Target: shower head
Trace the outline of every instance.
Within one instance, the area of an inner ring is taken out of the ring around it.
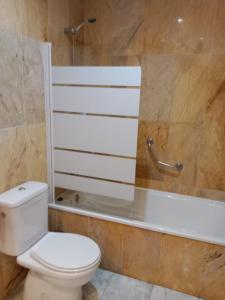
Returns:
[[[87,19],[82,22],[76,27],[74,27],[64,28],[64,34],[70,34],[74,35],[78,33],[82,27],[86,25],[87,24],[91,23],[95,23],[96,22],[96,18],[90,18],[88,19]]]

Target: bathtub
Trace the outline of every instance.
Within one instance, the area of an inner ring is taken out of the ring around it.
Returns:
[[[49,203],[49,207],[60,210],[110,221],[159,232],[206,242],[225,246],[225,202],[213,200],[164,192],[148,189],[136,188],[135,195],[135,201],[130,204],[117,199],[108,199],[93,195],[87,196],[81,193],[71,192],[76,194],[74,198],[87,197],[82,199],[80,207],[74,203],[66,196],[62,202]],[[101,212],[98,212],[101,208]]]

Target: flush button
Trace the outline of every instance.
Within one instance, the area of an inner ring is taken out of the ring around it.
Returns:
[[[23,191],[27,189],[25,187],[21,187],[17,189],[20,191]]]

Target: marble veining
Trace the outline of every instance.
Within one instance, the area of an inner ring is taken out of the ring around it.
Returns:
[[[23,93],[24,111],[24,115],[26,124],[32,124],[44,122],[45,117],[44,104],[44,78],[43,67],[40,49],[40,45],[38,41],[32,40],[34,39],[23,38]]]
[[[101,249],[102,255],[102,259],[100,267],[109,271],[118,273],[188,294],[201,297],[210,300],[222,300],[225,294],[224,278],[225,274],[225,247],[166,234],[120,224],[57,210],[49,209],[49,227],[51,231],[58,231],[76,233],[88,236],[97,242]],[[103,286],[103,279],[101,279],[101,286]]]
[[[0,173],[0,192],[3,192],[17,185],[29,180],[46,181],[47,177],[45,124],[44,113],[44,97],[43,74],[43,69],[39,42],[25,37],[18,33],[14,33],[4,30],[0,32],[0,67],[1,71],[0,76],[0,160],[1,164]],[[0,253],[0,300],[4,299],[5,295],[24,277],[24,269],[18,266],[15,259],[10,259]],[[3,21],[5,20],[0,19],[0,29]],[[3,4],[0,0],[1,9]],[[29,5],[33,5],[30,0]],[[0,16],[2,12],[0,8]]]
[[[119,1],[115,0],[84,0],[82,7],[79,1],[75,1],[75,6],[67,0],[65,6],[66,8],[61,19],[60,27],[66,19],[70,22],[72,14],[76,16],[76,23],[80,18],[92,15],[98,19],[95,25],[85,27],[78,39],[76,52],[81,54],[76,63],[80,65],[142,65],[142,93],[141,97],[136,182],[137,186],[215,199],[224,199],[225,189],[225,172],[224,156],[225,148],[224,137],[225,122],[223,117],[225,112],[224,89],[224,67],[225,63],[224,32],[225,13],[223,0],[175,0],[171,1],[163,0],[144,1],[126,0]],[[59,65],[70,64],[68,57],[71,57],[72,42],[59,33],[59,27],[55,28],[50,24],[59,14],[61,5],[59,0],[50,2],[52,10],[49,25],[52,31],[54,64]],[[145,137],[147,133],[155,136],[158,153],[162,159],[170,161],[182,161],[185,167],[180,174],[157,168],[147,153]]]
[[[22,46],[21,37],[17,34],[13,34],[6,31],[0,31],[0,69],[2,70],[0,74],[0,129],[9,127],[18,126],[23,124],[23,112],[22,89]]]
[[[224,35],[224,0],[172,0],[158,0],[146,1],[124,0],[120,1],[114,0],[84,0],[83,4],[84,16],[94,15],[97,19],[96,25],[84,28],[83,42],[83,59],[77,64],[86,65],[142,65],[142,88],[138,142],[139,142],[136,177],[138,186],[142,187],[145,179],[145,187],[215,199],[224,199],[225,184],[224,157],[225,146],[223,137],[225,125],[223,116],[225,112],[224,102],[224,64],[225,60]],[[170,161],[181,160],[186,166],[179,175],[164,169],[158,169],[148,155],[146,149],[146,141],[142,139],[145,132],[145,125],[149,134],[156,135],[159,154],[162,159]],[[57,61],[60,63],[60,54]]]
[[[83,300],[149,300],[200,300],[200,298],[195,297],[191,296],[165,288],[147,283],[142,281],[107,271],[100,269],[98,269],[94,277],[88,284],[83,287]],[[6,300],[22,300],[22,292],[23,284],[17,289],[15,289],[12,293]]]
[[[72,65],[72,37],[63,34],[63,28],[73,26],[82,22],[83,18],[83,1],[77,0],[63,0],[65,1],[57,0],[48,0],[48,40],[53,44],[52,53],[52,59],[53,65],[61,65],[63,66],[68,65]],[[83,30],[76,36],[75,55],[75,64],[77,65],[82,63],[83,36]]]

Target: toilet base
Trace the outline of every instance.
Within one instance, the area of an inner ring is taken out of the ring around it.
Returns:
[[[72,286],[68,286],[68,284],[63,284],[62,280],[45,276],[42,275],[33,271],[29,271],[25,283],[23,295],[23,300],[78,300],[82,300],[82,289],[79,285],[79,287],[71,285]]]

